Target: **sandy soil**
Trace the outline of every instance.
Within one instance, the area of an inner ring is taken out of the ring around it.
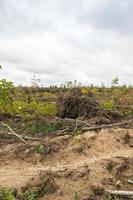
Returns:
[[[50,200],[77,200],[106,199],[105,193],[101,192],[105,189],[119,189],[124,188],[125,190],[132,189],[132,185],[126,184],[128,179],[133,179],[133,130],[129,128],[127,129],[114,128],[110,129],[104,129],[99,132],[87,132],[83,134],[71,137],[70,135],[54,137],[47,137],[42,139],[42,144],[44,145],[45,151],[44,155],[35,152],[35,147],[39,142],[30,142],[26,145],[19,142],[11,144],[1,143],[0,150],[0,185],[16,188],[22,188],[27,184],[35,181],[41,176],[52,176],[57,187],[57,189],[51,192],[49,192],[41,199]]]

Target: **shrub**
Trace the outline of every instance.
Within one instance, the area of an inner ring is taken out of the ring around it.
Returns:
[[[33,98],[31,102],[29,103],[22,101],[15,101],[14,103],[14,107],[17,114],[26,115],[27,112],[28,114],[31,113],[31,114],[34,113],[38,113],[44,116],[55,116],[57,112],[57,107],[55,102],[48,103],[44,103],[38,102]]]
[[[114,111],[115,109],[115,105],[113,100],[109,100],[108,102],[101,103],[100,105],[100,109],[105,110]]]
[[[13,114],[14,112],[14,107],[12,97],[12,91],[14,87],[12,82],[7,81],[4,79],[2,80],[0,80],[0,106],[3,112],[4,111],[6,113],[8,113]]]

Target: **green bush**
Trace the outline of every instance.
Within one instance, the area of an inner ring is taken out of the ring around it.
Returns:
[[[2,79],[4,80],[0,80],[0,108],[1,108],[3,112],[11,114],[14,114],[14,107],[12,97],[12,91],[14,87],[12,82],[6,81],[8,80]]]
[[[14,108],[16,113],[18,114],[25,115],[31,113],[31,114],[33,113],[37,113],[47,117],[48,116],[55,116],[57,112],[57,106],[55,102],[47,103],[42,103],[37,101],[33,98],[31,102],[29,103],[22,101],[18,100],[14,102]]]

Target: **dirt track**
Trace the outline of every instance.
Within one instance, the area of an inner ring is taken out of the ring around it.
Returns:
[[[94,187],[111,188],[115,188],[118,181],[124,179],[129,178],[133,178],[133,140],[132,142],[133,133],[132,129],[107,129],[103,130],[98,133],[94,132],[89,132],[79,135],[73,137],[67,136],[63,136],[52,138],[46,138],[42,141],[45,147],[50,150],[45,156],[37,154],[32,151],[33,147],[36,143],[31,143],[27,146],[23,144],[19,143],[11,144],[4,144],[1,146],[0,157],[0,185],[4,186],[15,187],[19,188],[25,185],[31,178],[36,177],[41,173],[50,173],[54,177],[55,181],[59,188],[56,192],[51,194],[47,194],[44,199],[52,199],[61,200],[65,199],[67,200],[76,198],[81,200],[84,199],[97,199],[96,197],[92,188]],[[114,168],[109,169],[110,162]],[[104,199],[101,195],[98,199]],[[128,168],[122,167],[128,165]],[[76,197],[73,196],[76,194]]]

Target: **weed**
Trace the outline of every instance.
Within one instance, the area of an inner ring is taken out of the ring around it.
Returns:
[[[89,92],[89,88],[83,87],[82,89],[81,87],[81,92],[83,95],[87,95]]]
[[[20,198],[23,200],[36,200],[38,196],[37,192],[35,192],[31,190],[28,190],[22,193]]]
[[[40,144],[39,144],[37,145],[36,145],[34,149],[36,153],[43,154],[45,153],[45,150],[44,145]]]
[[[73,135],[76,136],[81,134],[82,132],[79,130],[77,130],[73,132]]]
[[[14,197],[13,191],[12,191],[9,189],[5,187],[1,187],[3,188],[0,188],[0,200],[16,200],[15,195]]]
[[[45,176],[47,175],[43,175],[41,176],[40,176],[35,179],[31,182],[29,182],[26,186],[21,189],[20,195],[20,199],[25,200],[36,200],[44,196],[45,194],[55,192],[55,191],[57,187],[54,180],[51,176],[47,177]]]
[[[108,195],[107,200],[113,200],[113,197],[110,195]]]
[[[77,200],[77,192],[74,192],[73,195],[72,200]]]

